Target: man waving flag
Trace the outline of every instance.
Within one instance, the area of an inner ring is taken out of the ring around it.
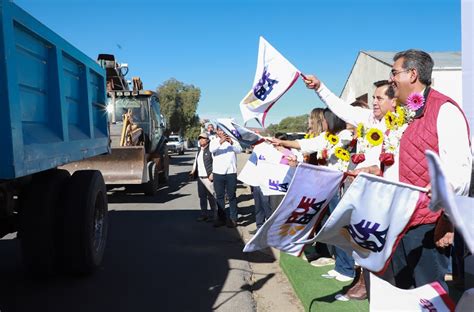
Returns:
[[[252,119],[256,119],[263,127],[266,115],[272,106],[296,81],[301,72],[297,69],[274,48],[262,37],[260,37],[257,67],[252,89],[249,92],[243,99],[240,104],[241,112],[245,123]]]

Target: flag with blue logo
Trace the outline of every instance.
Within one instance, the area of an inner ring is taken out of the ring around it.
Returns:
[[[272,46],[262,37],[260,37],[257,65],[254,81],[252,88],[240,103],[241,112],[245,123],[255,118],[263,127],[267,113],[279,98],[285,94],[294,84],[300,75],[300,71],[295,67]]]
[[[301,243],[312,243],[318,241],[339,247],[347,252],[362,267],[374,272],[383,272],[387,265],[392,253],[395,249],[401,236],[406,231],[406,227],[415,209],[417,202],[425,196],[426,189],[399,182],[393,182],[377,176],[361,173],[356,178],[344,195],[321,229],[313,239]]]
[[[215,121],[217,127],[221,129],[234,140],[238,141],[241,146],[246,147],[254,145],[263,142],[265,139],[260,135],[256,133],[245,127],[241,126],[234,122],[234,120],[229,118],[220,118]]]
[[[289,254],[297,256],[302,252],[303,245],[297,243],[305,240],[312,234],[314,226],[322,216],[326,210],[327,205],[336,192],[342,180],[343,176],[342,172],[321,166],[315,166],[301,162],[298,166],[284,198],[276,210],[246,245],[243,251],[250,252],[269,247],[273,247]]]
[[[439,283],[435,282],[411,289],[401,289],[394,286],[382,279],[371,273],[370,274],[370,311],[417,311],[422,312],[426,311],[447,312],[455,311],[455,303]]]
[[[252,186],[259,186],[262,179],[262,172],[259,168],[259,165],[264,161],[272,163],[277,164],[282,160],[283,154],[266,141],[262,143],[257,145],[253,149],[253,151],[248,160],[242,169],[237,178],[242,182]],[[263,177],[268,177],[268,174],[264,172]]]
[[[260,181],[259,185],[264,196],[281,195],[285,195],[287,192],[296,170],[296,167],[290,167],[289,165],[278,163],[274,163],[264,160],[258,162],[257,170]]]

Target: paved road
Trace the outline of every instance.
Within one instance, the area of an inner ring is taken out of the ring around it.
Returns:
[[[248,255],[242,253],[243,243],[237,229],[213,228],[210,223],[202,223],[194,221],[198,215],[198,201],[195,182],[189,183],[187,176],[195,153],[189,152],[182,156],[172,156],[169,187],[162,188],[156,197],[147,197],[133,192],[133,188],[126,192],[120,189],[109,193],[110,226],[108,243],[102,268],[92,276],[83,278],[58,277],[46,282],[32,281],[25,277],[20,262],[18,241],[14,239],[0,240],[0,308],[1,312],[18,311],[91,311],[209,311],[215,309],[221,311],[253,311],[256,305],[251,293],[261,287],[275,275],[271,273],[252,276]],[[263,255],[251,257],[253,263],[273,263],[275,258]],[[240,206],[240,213],[245,216],[240,220],[244,224],[249,224],[248,214],[251,206]],[[250,195],[241,194],[238,201],[248,200]]]

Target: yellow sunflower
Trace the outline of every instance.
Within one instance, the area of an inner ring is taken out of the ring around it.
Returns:
[[[405,113],[403,109],[399,106],[397,106],[396,109],[396,114],[398,115],[397,122],[398,127],[401,127],[405,122]]]
[[[338,147],[335,150],[335,156],[340,159],[347,162],[348,161],[350,160],[350,153],[346,150],[344,148]]]
[[[364,129],[364,125],[361,123],[359,123],[357,127],[357,136],[358,138],[362,138],[363,136]]]
[[[387,128],[391,130],[395,129],[395,128],[397,124],[397,119],[395,115],[390,111],[388,111],[385,115],[385,117],[384,117]],[[369,131],[370,133],[370,130]]]
[[[380,145],[383,141],[383,134],[380,130],[375,128],[371,128],[366,135],[367,140],[368,140],[371,145],[376,146]]]
[[[336,135],[328,133],[327,132],[325,136],[327,141],[333,145],[336,145],[339,141],[339,137]]]

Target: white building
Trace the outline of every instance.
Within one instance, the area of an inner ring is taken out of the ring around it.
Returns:
[[[371,105],[374,88],[373,83],[380,80],[388,80],[394,56],[396,52],[372,51],[360,51],[353,66],[350,74],[341,93],[341,98],[350,102],[356,99],[360,99],[365,101]],[[429,52],[434,61],[434,65],[432,79],[432,87],[450,97],[462,106],[462,81],[461,52]]]

